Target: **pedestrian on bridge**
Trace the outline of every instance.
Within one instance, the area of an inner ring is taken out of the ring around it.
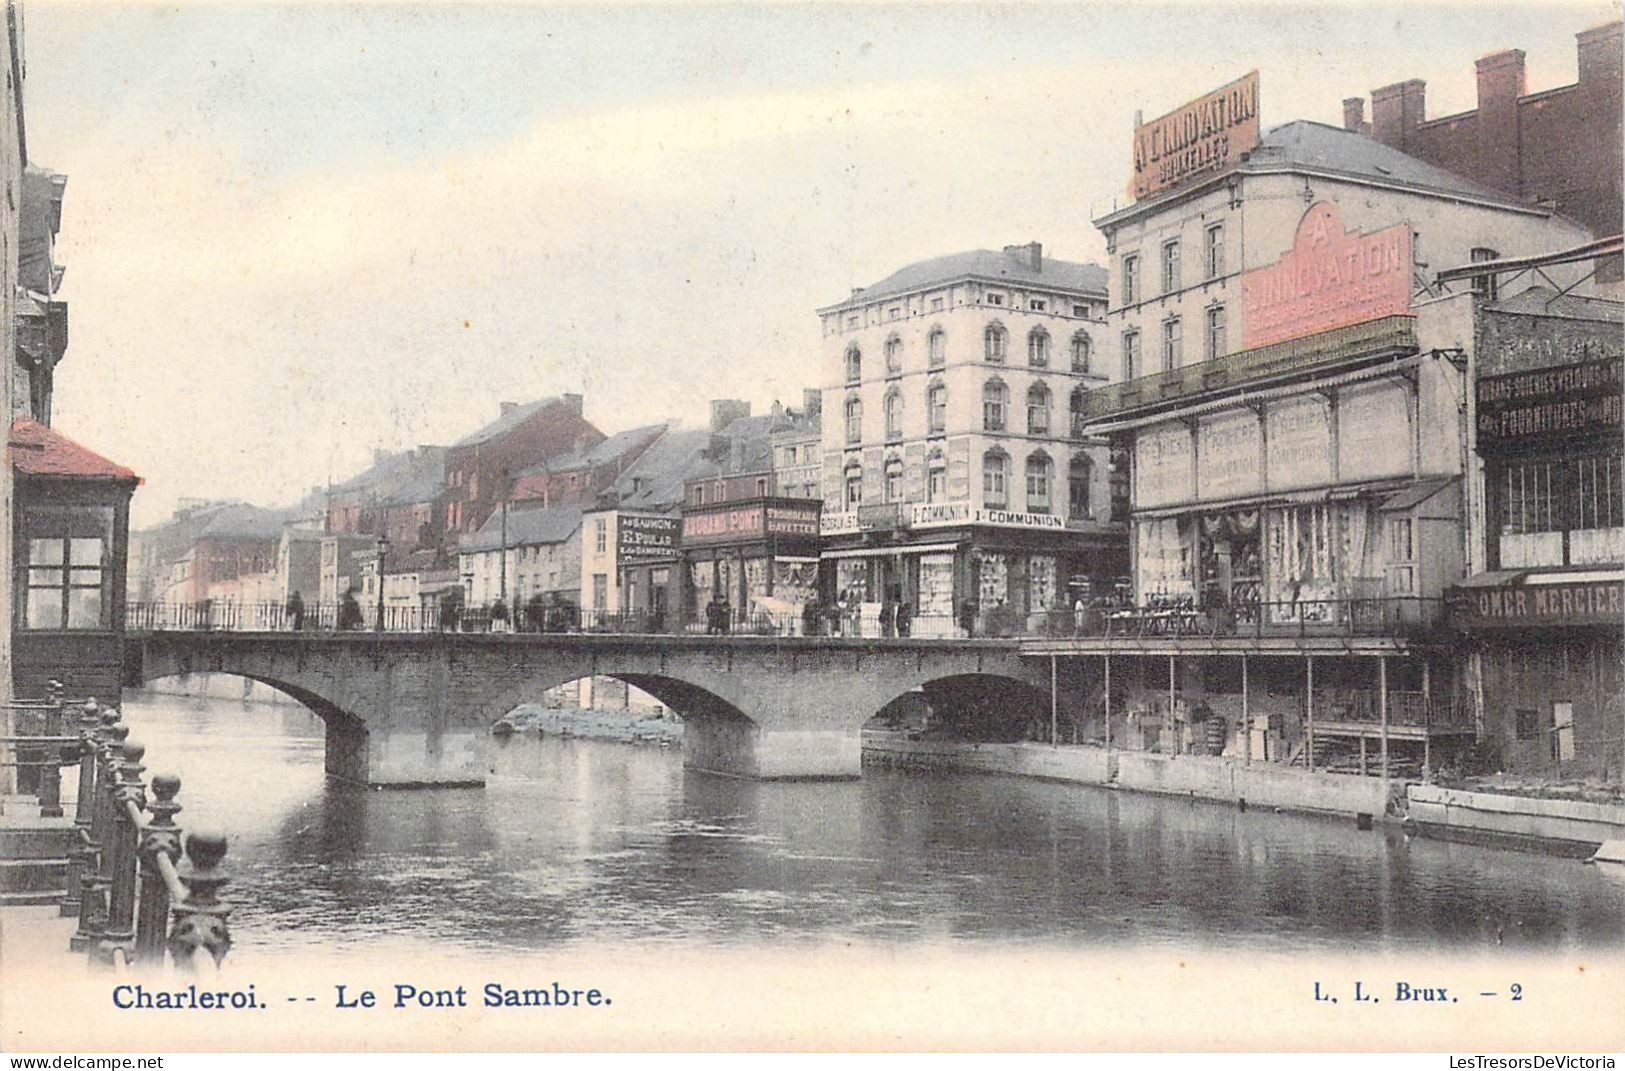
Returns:
[[[356,596],[356,589],[352,587],[344,595],[340,605],[337,624],[338,629],[342,631],[360,630],[365,627],[364,616]]]
[[[291,629],[295,631],[302,631],[304,622],[305,609],[301,594],[298,590],[294,590],[288,600],[285,609],[286,616],[289,620]]]

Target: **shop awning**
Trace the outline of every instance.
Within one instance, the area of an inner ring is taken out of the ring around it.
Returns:
[[[775,555],[773,560],[777,562],[781,562],[793,564],[817,564],[821,559],[817,557]]]
[[[887,547],[860,548],[845,550],[826,551],[821,556],[822,560],[875,557],[887,557],[901,555],[936,553],[951,553],[957,550],[958,543],[943,543],[903,545]]]
[[[1419,480],[1389,496],[1378,507],[1380,511],[1402,511],[1412,509],[1431,498],[1456,480],[1456,476],[1445,476]]]

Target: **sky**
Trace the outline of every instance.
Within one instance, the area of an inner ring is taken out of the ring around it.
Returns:
[[[1341,125],[1341,99],[1414,76],[1427,80],[1429,118],[1474,107],[1473,59],[1508,46],[1525,50],[1531,91],[1575,81],[1574,33],[1619,17],[1615,3],[1234,5],[1137,3],[888,5],[245,4],[112,5],[21,0],[29,160],[69,176],[58,246],[72,337],[56,383],[55,426],[144,476],[132,513],[137,526],[162,520],[182,495],[277,504],[363,469],[375,450],[451,441],[496,417],[500,403],[580,391],[587,417],[607,433],[668,418],[702,424],[712,397],[792,404],[823,381],[816,310],[920,258],[1040,240],[1048,256],[1103,263],[1104,245],[1090,221],[1123,197],[1134,111],[1153,117],[1257,67],[1264,127],[1301,118]]]

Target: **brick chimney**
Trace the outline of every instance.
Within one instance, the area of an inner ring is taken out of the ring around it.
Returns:
[[[499,406],[499,417],[508,415],[518,407],[518,403],[510,401],[502,401]]]
[[[1527,91],[1525,56],[1522,50],[1510,49],[1490,54],[1476,61],[1478,107],[1475,139],[1476,159],[1472,177],[1488,186],[1516,197],[1521,195],[1518,101]]]
[[[710,431],[719,433],[736,419],[750,416],[751,407],[749,402],[735,399],[716,399],[711,402],[711,418]]]
[[[821,413],[821,405],[822,391],[816,388],[804,389],[803,396],[803,411],[809,415]]]
[[[1364,97],[1350,97],[1343,100],[1343,121],[1345,130],[1359,134],[1368,134],[1370,129],[1364,118]]]
[[[1622,28],[1625,24],[1614,22],[1577,33],[1578,81],[1581,86],[1610,92],[1617,96],[1620,92],[1622,73]]]
[[[1036,273],[1042,271],[1042,244],[1035,241],[1022,245],[1008,245],[1003,248],[1004,253],[1021,262],[1030,270]]]
[[[1386,145],[1404,151],[1413,143],[1415,130],[1425,118],[1425,82],[1418,78],[1372,90],[1372,109],[1371,136]]]

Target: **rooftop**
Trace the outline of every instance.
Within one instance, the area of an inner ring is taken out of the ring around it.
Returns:
[[[288,516],[281,512],[246,504],[235,504],[216,511],[198,535],[197,540],[280,540]]]
[[[552,405],[565,403],[566,399],[561,396],[549,396],[533,402],[517,405],[503,413],[495,420],[454,443],[454,447],[470,446],[487,442],[502,435],[515,428],[535,414]]]
[[[580,528],[582,511],[579,507],[554,507],[545,509],[507,510],[505,523],[502,510],[496,510],[478,531],[459,544],[459,552],[495,550],[503,546],[504,534],[506,546],[511,547],[563,543]]]
[[[1617,323],[1625,323],[1625,305],[1618,301],[1560,293],[1550,286],[1538,285],[1484,307],[1491,311],[1539,315]]]
[[[435,498],[443,488],[445,476],[446,447],[425,446],[387,456],[359,474],[329,489],[331,494],[373,493],[382,504],[403,504],[427,501]]]
[[[555,457],[519,471],[517,477],[592,468],[613,462],[625,454],[647,445],[661,435],[669,427],[665,422],[631,429],[614,434],[584,451],[577,451]]]
[[[1040,267],[1033,269],[1030,247],[1022,246],[1006,251],[976,250],[946,255],[910,264],[872,285],[856,292],[848,299],[817,311],[826,312],[858,307],[883,299],[966,279],[983,279],[988,281],[1018,283],[1038,288],[1065,290],[1102,297],[1107,294],[1107,271],[1099,265],[1039,257]]]
[[[706,430],[671,428],[650,445],[609,488],[606,497],[613,497],[620,508],[661,511],[674,508],[682,503],[684,481],[697,473],[707,462],[706,453],[712,445],[712,434]]]
[[[23,475],[67,479],[121,480],[139,483],[139,479],[133,471],[94,452],[49,427],[26,416],[19,416],[12,423],[8,439],[8,455],[15,472]]]
[[[1264,134],[1258,147],[1244,155],[1234,172],[1245,174],[1304,171],[1514,208],[1527,212],[1540,211],[1533,206],[1415,158],[1363,134],[1311,120],[1297,120],[1274,127]],[[1097,225],[1108,225],[1140,214],[1224,178],[1223,172],[1203,181],[1192,182],[1111,212],[1097,221]]]

